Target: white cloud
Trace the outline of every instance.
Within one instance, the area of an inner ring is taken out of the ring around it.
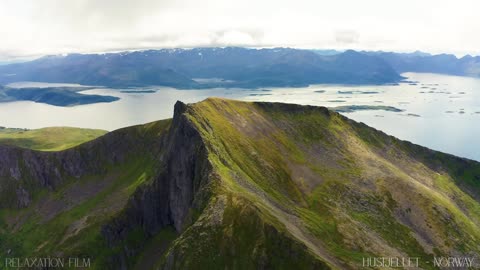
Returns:
[[[356,1],[348,0],[325,1],[319,0],[266,0],[260,1],[246,0],[238,1],[216,0],[135,0],[1,0],[0,5],[0,60],[73,52],[92,52],[169,47],[226,46],[285,46],[305,48],[322,48],[412,51],[418,49],[437,53],[442,52],[480,54],[480,28],[476,12],[480,7],[475,0],[440,1],[426,0],[422,1],[408,0],[399,1],[371,0]]]
[[[346,44],[346,45],[358,43],[359,41],[359,36],[358,32],[350,30],[343,30],[339,31],[336,31],[335,34],[335,41],[340,44]]]

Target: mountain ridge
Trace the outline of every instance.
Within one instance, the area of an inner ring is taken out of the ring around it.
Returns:
[[[235,47],[221,48],[168,49],[102,54],[72,54],[65,56],[50,56],[27,62],[0,66],[0,83],[4,84],[16,81],[64,82],[113,87],[136,87],[152,85],[160,85],[178,88],[193,89],[219,87],[236,87],[251,88],[269,86],[303,86],[315,83],[373,84],[394,83],[403,78],[379,57],[362,54],[349,58],[348,54],[340,58],[348,61],[337,61],[340,55],[322,56],[310,51],[286,48],[264,49],[250,49]],[[196,78],[218,78],[223,80],[215,82],[199,83]]]
[[[426,261],[436,256],[478,256],[480,252],[478,229],[480,225],[480,163],[438,152],[402,141],[322,107],[260,102],[244,102],[213,98],[194,104],[176,103],[173,119],[118,130],[80,146],[53,154],[0,146],[0,184],[17,183],[17,187],[10,189],[10,198],[0,200],[0,216],[5,224],[3,235],[9,233],[8,241],[0,244],[0,253],[7,250],[16,255],[63,254],[92,257],[96,269],[194,269],[254,268],[267,269],[360,269],[362,258],[380,256],[409,256],[421,258],[421,269],[434,269]],[[29,216],[36,209],[44,209],[75,194],[72,190],[83,190],[87,197],[63,209],[47,211],[49,218]],[[31,235],[51,235],[50,239],[35,238]],[[99,185],[97,194],[88,185]],[[24,165],[18,164],[18,160],[26,160]],[[22,209],[17,213],[9,209]]]
[[[386,52],[364,52],[370,55],[374,55],[380,57],[399,73],[408,72],[418,72],[435,73],[453,75],[459,76],[480,77],[480,56],[476,56],[474,57],[469,55],[459,58],[451,54],[441,54],[433,55],[421,53],[413,53],[409,54]]]

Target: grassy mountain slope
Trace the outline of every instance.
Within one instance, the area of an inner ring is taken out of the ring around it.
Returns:
[[[430,160],[431,151],[402,142],[322,108],[306,107],[285,104],[249,103],[213,99],[193,106],[187,112],[210,144],[212,162],[224,180],[221,187],[235,197],[243,197],[249,204],[270,214],[279,228],[285,228],[289,235],[308,247],[310,251],[333,267],[343,268],[358,267],[363,256],[418,256],[431,263],[433,254],[442,255],[462,253],[479,254],[480,229],[478,165],[435,152]],[[199,254],[200,258],[214,254]],[[462,189],[454,183],[462,182]],[[194,249],[184,254],[195,254]],[[429,164],[440,160],[439,164]],[[204,238],[207,245],[210,241]]]
[[[95,265],[107,264],[102,260],[114,253],[107,245],[101,234],[101,227],[115,215],[120,213],[138,186],[152,179],[158,168],[154,168],[154,156],[162,150],[150,151],[149,147],[159,148],[156,138],[161,137],[170,124],[170,120],[115,131],[88,143],[60,152],[42,152],[6,147],[1,148],[2,166],[9,162],[7,156],[19,163],[1,167],[7,170],[0,170],[1,188],[2,195],[0,199],[1,211],[0,249],[2,257],[11,256],[74,256],[94,258]]]
[[[9,145],[36,150],[45,151],[58,151],[68,149],[99,137],[107,133],[107,131],[94,129],[88,129],[65,127],[49,127],[51,128],[46,128],[30,130],[12,129],[5,128],[0,130],[0,145]]]
[[[21,255],[57,254],[91,257],[96,269],[253,269],[360,269],[363,256],[403,256],[420,257],[420,268],[432,269],[432,256],[480,256],[480,163],[437,152],[396,139],[372,128],[355,122],[325,108],[274,103],[253,103],[211,98],[199,103],[188,105],[176,103],[174,119],[116,131],[86,144],[59,153],[46,153],[34,158],[38,166],[14,165],[18,158],[36,154],[17,149],[0,150],[0,170],[2,188],[9,185],[14,195],[9,201],[0,201],[2,224],[0,252]],[[37,179],[35,171],[49,169],[53,180]],[[63,202],[61,207],[55,205],[57,201]]]

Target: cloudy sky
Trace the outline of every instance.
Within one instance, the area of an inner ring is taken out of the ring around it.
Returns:
[[[297,0],[293,1],[275,0],[241,0],[235,1],[221,0],[28,0],[0,0],[0,61],[9,61],[24,58],[32,58],[48,54],[59,54],[77,52],[100,52],[155,48],[212,46],[232,46],[265,47],[278,46],[304,48],[360,49],[375,50],[410,51],[421,50],[434,53],[454,53],[459,56],[466,54],[480,55],[480,24],[477,17],[480,7],[477,0],[458,0],[454,1],[432,0],[327,0]]]

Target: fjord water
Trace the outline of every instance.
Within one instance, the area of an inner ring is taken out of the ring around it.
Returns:
[[[394,136],[437,150],[480,161],[480,79],[424,73],[405,73],[408,82],[397,85],[367,86],[315,85],[299,88],[229,89],[181,90],[164,87],[150,87],[135,90],[156,90],[156,93],[129,93],[121,92],[121,89],[94,89],[85,91],[85,93],[108,95],[120,97],[120,100],[112,103],[101,103],[71,107],[59,107],[27,101],[0,103],[0,126],[28,128],[38,128],[50,126],[66,126],[96,128],[111,130],[123,127],[172,117],[174,103],[178,100],[188,103],[196,102],[212,96],[252,101],[284,102],[332,107],[353,105],[390,106],[403,110],[398,112],[379,110],[369,110],[344,113],[347,117],[367,124]],[[30,87],[36,85],[29,83]]]

